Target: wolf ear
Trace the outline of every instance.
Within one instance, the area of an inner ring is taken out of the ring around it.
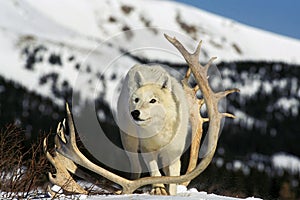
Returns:
[[[171,80],[169,76],[165,75],[165,77],[164,75],[162,80],[163,80],[162,84],[163,82],[162,87],[162,88],[166,88],[170,90],[171,90]]]
[[[139,88],[143,85],[144,81],[144,78],[142,74],[138,71],[137,71],[134,76],[134,80],[136,84],[137,88]]]

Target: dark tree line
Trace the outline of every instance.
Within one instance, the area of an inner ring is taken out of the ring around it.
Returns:
[[[235,83],[244,85],[258,80],[262,83],[253,96],[242,97],[238,94],[231,95],[227,98],[228,112],[241,111],[257,121],[251,127],[245,123],[238,123],[230,119],[226,120],[224,128],[219,141],[219,148],[223,153],[217,153],[214,161],[205,172],[192,182],[191,186],[207,191],[232,196],[250,196],[255,195],[266,199],[282,197],[286,194],[300,196],[299,188],[296,183],[300,186],[299,174],[293,175],[288,172],[278,173],[272,168],[269,157],[278,152],[285,152],[300,157],[300,150],[299,146],[300,136],[299,124],[300,120],[300,67],[283,63],[259,62],[238,62],[234,63],[219,63],[218,67],[224,79],[228,79]],[[8,124],[12,123],[22,128],[31,139],[36,139],[41,132],[55,132],[57,123],[65,117],[64,106],[55,104],[50,98],[46,98],[28,90],[19,84],[7,80],[0,75],[0,127],[4,127]],[[114,143],[120,143],[118,130],[114,123],[108,103],[101,98],[96,100],[96,108],[102,111],[107,118],[101,122],[104,129]],[[54,85],[52,89],[56,97],[62,99],[71,99],[72,90],[67,83],[60,86]],[[279,99],[293,99],[299,104],[292,109],[284,109],[277,105]],[[234,160],[238,160],[250,168],[248,173],[228,167],[233,165]],[[277,82],[286,82],[285,83],[272,88],[272,92],[267,92],[262,84]],[[41,78],[41,85],[53,80],[58,75],[52,74]],[[254,154],[267,156],[267,159],[260,161],[253,160]],[[60,63],[57,56],[51,56],[51,62]],[[223,163],[220,167],[217,163],[217,158],[222,158]],[[263,163],[264,170],[258,169],[257,164]],[[225,73],[225,69],[235,73]],[[103,82],[111,80],[102,78]],[[270,174],[266,169],[275,172]],[[184,67],[176,65],[177,69]],[[241,74],[248,74],[242,77]]]

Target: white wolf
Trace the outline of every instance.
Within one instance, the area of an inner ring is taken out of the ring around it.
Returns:
[[[117,122],[121,131],[121,137],[123,146],[126,151],[130,161],[131,168],[131,172],[136,173],[134,178],[138,178],[141,171],[141,167],[137,152],[140,151],[151,176],[161,176],[159,169],[161,165],[165,174],[171,176],[179,176],[181,167],[180,158],[184,150],[188,129],[189,111],[185,93],[180,83],[173,77],[162,67],[158,65],[135,65],[129,71],[126,77],[118,100],[117,111]],[[168,187],[169,194],[176,195],[176,184],[170,184]],[[164,186],[156,184],[153,186],[152,193],[159,193]]]

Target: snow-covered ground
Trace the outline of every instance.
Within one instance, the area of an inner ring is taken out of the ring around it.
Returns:
[[[189,192],[184,192],[180,193],[175,196],[156,196],[144,194],[140,195],[123,195],[117,196],[113,195],[103,196],[82,196],[78,199],[83,199],[94,200],[103,199],[107,200],[111,199],[116,200],[155,200],[159,199],[164,200],[237,200],[241,198],[226,197],[213,194],[208,194],[205,192],[199,192],[191,191],[193,192],[187,191]],[[258,200],[258,198],[250,197],[249,196],[248,200]]]
[[[209,194],[205,192],[200,192],[193,188],[189,189],[189,190],[184,186],[179,185],[177,188],[178,191],[176,196],[162,196],[145,194],[141,194],[119,195],[80,195],[66,196],[62,195],[61,198],[74,198],[82,200],[96,200],[101,199],[110,200],[108,199],[117,200],[155,200],[159,199],[166,200],[237,200],[242,198],[227,197],[213,194]],[[252,197],[244,198],[244,199],[251,200],[259,200],[259,198]],[[58,186],[53,189],[59,191],[60,189]]]

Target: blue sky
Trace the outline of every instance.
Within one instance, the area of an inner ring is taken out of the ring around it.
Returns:
[[[266,30],[284,35],[295,38],[300,39],[300,0],[176,0],[176,1],[195,6],[207,11],[211,12],[233,19],[242,23]]]

